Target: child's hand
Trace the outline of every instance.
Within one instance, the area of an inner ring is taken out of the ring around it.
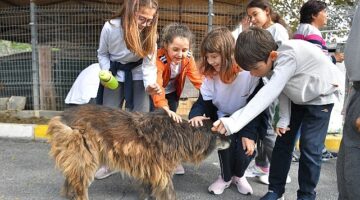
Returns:
[[[180,123],[182,122],[182,120],[181,116],[180,116],[174,112],[170,110],[167,106],[164,106],[163,108],[167,113],[175,122]]]
[[[360,133],[360,117],[358,117],[355,122],[356,127],[358,132]]]
[[[196,116],[189,120],[189,124],[190,122],[192,126],[195,127],[203,126],[203,120],[207,120],[209,119],[208,117],[200,116]]]
[[[343,62],[344,60],[344,53],[336,52],[334,55],[336,62]]]
[[[155,84],[148,85],[145,91],[150,95],[160,95],[162,93],[161,88],[157,83],[153,83]]]
[[[222,122],[220,121],[222,120],[218,120],[213,123],[213,127],[211,129],[212,131],[217,132],[221,134],[226,134],[227,131],[226,130]]]
[[[283,128],[277,127],[276,130],[276,134],[281,137],[282,135],[286,133],[286,132],[290,130],[290,128],[286,127],[288,128]]]
[[[255,144],[254,140],[249,139],[245,137],[242,137],[242,145],[244,150],[246,150],[245,154],[248,156],[254,155],[253,154],[255,150]]]

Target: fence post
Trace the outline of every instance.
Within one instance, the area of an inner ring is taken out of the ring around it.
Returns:
[[[31,34],[32,54],[32,69],[33,89],[33,110],[39,110],[39,74],[38,59],[37,52],[38,36],[37,31],[36,12],[36,5],[33,0],[31,0],[30,3],[30,20]]]
[[[213,0],[209,0],[208,3],[208,31],[209,33],[212,29],[213,23],[213,15],[214,17],[213,10]]]

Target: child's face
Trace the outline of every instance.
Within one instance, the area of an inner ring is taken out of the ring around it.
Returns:
[[[269,11],[261,9],[262,8],[255,7],[251,7],[247,9],[247,12],[250,18],[250,20],[252,24],[253,25],[260,28],[265,28],[265,25],[269,23],[270,21],[269,15]]]
[[[218,72],[219,72],[221,68],[222,58],[221,60],[221,55],[218,53],[207,53],[205,54],[207,62]]]
[[[253,76],[260,77],[264,77],[271,71],[273,63],[273,61],[270,56],[269,57],[265,63],[265,61],[257,62],[253,68],[251,69],[250,70],[250,74]]]
[[[138,25],[138,27],[140,31],[144,29],[145,27],[150,26],[152,25],[155,13],[156,13],[156,9],[152,8],[144,7],[140,7],[139,11],[138,11],[135,13],[136,21]]]
[[[187,56],[190,47],[190,43],[188,39],[188,38],[179,37],[175,37],[171,43],[165,45],[165,46],[166,51],[167,49],[168,55],[173,63],[178,64]]]
[[[312,24],[315,24],[318,28],[322,28],[323,27],[327,24],[327,20],[328,16],[327,15],[327,11],[325,10],[321,10],[323,11],[320,11],[317,15],[312,17],[313,19]]]

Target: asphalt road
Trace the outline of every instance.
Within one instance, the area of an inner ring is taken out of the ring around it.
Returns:
[[[48,155],[49,148],[49,144],[42,142],[2,139],[0,139],[0,200],[63,200],[59,193],[62,184],[64,180],[60,172],[55,169],[53,161]],[[231,200],[235,199],[252,200],[258,199],[267,192],[267,186],[258,182],[256,178],[250,178],[248,179],[254,190],[254,194],[250,196],[245,196],[238,193],[236,186],[232,186],[221,195],[217,196],[212,195],[207,192],[207,188],[217,177],[219,173],[219,167],[217,153],[214,153],[198,167],[190,164],[185,164],[186,174],[181,176],[174,176],[174,185],[179,200]],[[89,190],[89,197],[93,200],[132,200],[137,199],[137,192],[132,181],[128,178],[122,178],[120,174],[116,174],[106,179],[94,181]],[[336,160],[331,160],[323,163],[320,181],[317,188],[318,200],[337,200],[337,195],[335,166]],[[291,183],[287,185],[286,190],[285,199],[290,200],[296,199],[296,191],[298,187],[297,180],[297,173],[298,163],[293,163],[291,167],[290,175],[292,179]]]

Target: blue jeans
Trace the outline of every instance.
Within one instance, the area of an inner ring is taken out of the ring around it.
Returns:
[[[285,190],[286,179],[290,168],[293,150],[296,140],[296,135],[301,125],[300,148],[301,155],[299,162],[298,180],[299,184],[299,189],[297,193],[298,199],[307,199],[314,200],[316,196],[315,189],[319,179],[321,167],[321,160],[322,150],[324,147],[324,141],[326,136],[333,104],[323,105],[299,105],[292,103],[291,108],[290,130],[285,133],[282,137],[277,137],[271,160],[269,180],[270,184],[269,189],[282,196]]]

